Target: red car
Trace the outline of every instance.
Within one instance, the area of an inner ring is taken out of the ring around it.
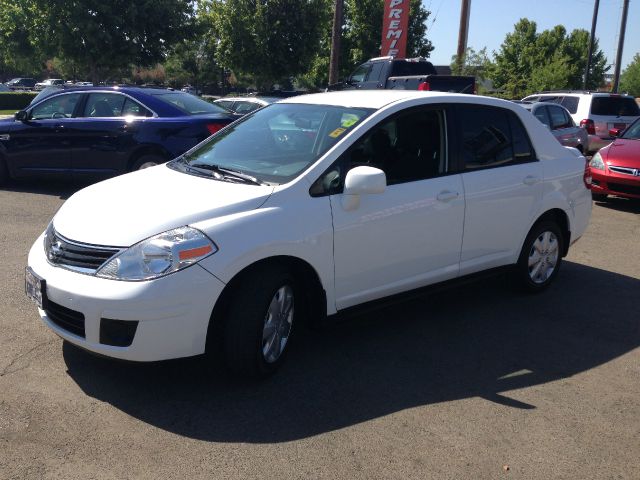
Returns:
[[[604,200],[608,194],[624,197],[640,199],[640,119],[638,119],[621,134],[619,130],[613,129],[609,130],[610,135],[617,137],[614,142],[603,148],[593,155],[589,165],[592,177],[592,193],[594,200]]]

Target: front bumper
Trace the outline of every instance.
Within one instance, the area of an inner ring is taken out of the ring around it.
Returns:
[[[46,296],[51,302],[84,315],[84,337],[62,327],[46,314],[46,310],[38,309],[42,322],[64,339],[82,348],[103,355],[120,359],[138,361],[152,361],[191,356],[204,353],[209,322],[214,305],[224,287],[224,283],[197,264],[175,273],[155,280],[140,282],[115,281],[82,274],[49,264],[44,253],[43,239],[40,235],[29,252],[28,265],[37,275],[46,281]],[[107,345],[100,342],[100,319],[138,321],[134,337],[130,345],[126,347]]]
[[[640,176],[629,175],[612,172],[607,167],[606,171],[591,168],[592,182],[591,189],[594,194],[614,195],[629,198],[635,198],[640,199]]]

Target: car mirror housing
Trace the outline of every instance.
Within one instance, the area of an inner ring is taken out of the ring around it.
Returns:
[[[345,180],[343,194],[343,207],[347,210],[352,210],[358,207],[361,195],[374,194],[379,194],[384,192],[387,184],[385,172],[377,168],[365,166],[359,166],[350,170],[347,174]]]
[[[27,120],[28,118],[28,114],[26,111],[22,110],[19,111],[15,113],[15,120],[23,122]]]
[[[612,137],[619,137],[622,132],[622,129],[616,128],[611,128],[613,129],[609,129],[609,135]]]

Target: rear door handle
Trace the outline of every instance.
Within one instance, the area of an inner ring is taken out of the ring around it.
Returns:
[[[459,194],[458,192],[454,192],[447,190],[443,190],[445,191],[441,191],[437,196],[436,199],[441,202],[447,202],[455,199],[458,198]]]
[[[532,175],[528,175],[523,179],[523,183],[530,186],[534,185],[540,182],[540,177]]]

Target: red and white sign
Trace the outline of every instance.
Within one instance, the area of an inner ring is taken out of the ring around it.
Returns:
[[[405,57],[407,40],[410,0],[385,0],[382,34],[382,41],[381,56]]]

